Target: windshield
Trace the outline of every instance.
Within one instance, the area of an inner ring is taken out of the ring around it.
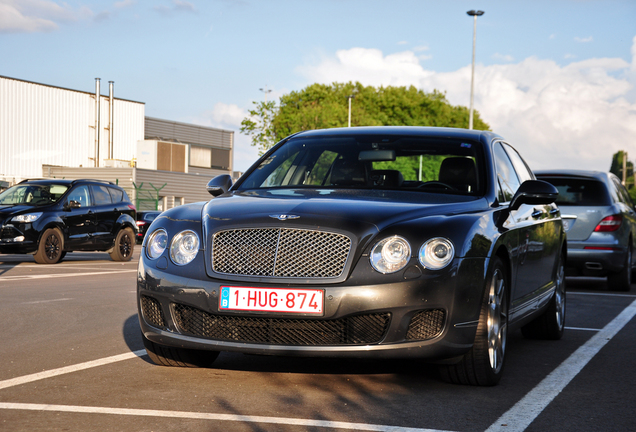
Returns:
[[[288,141],[262,162],[239,186],[239,190],[267,188],[325,188],[388,189],[471,195],[483,195],[484,185],[483,157],[480,143],[445,139],[407,136],[371,137],[358,137],[298,138]]]
[[[52,204],[57,202],[67,190],[69,186],[57,184],[20,184],[10,188],[0,194],[0,205],[26,205],[39,206]]]

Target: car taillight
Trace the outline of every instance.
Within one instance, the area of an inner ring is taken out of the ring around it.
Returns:
[[[601,220],[599,224],[596,227],[594,231],[597,232],[610,232],[618,230],[622,222],[622,215],[611,215],[613,216],[608,216]]]
[[[128,204],[128,208],[132,210],[136,211],[136,207],[134,205],[130,204]]]

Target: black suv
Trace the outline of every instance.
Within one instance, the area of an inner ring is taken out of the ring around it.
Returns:
[[[46,180],[26,180],[0,193],[0,253],[23,254],[29,253],[34,254],[35,262],[43,264],[53,264],[58,262],[70,251],[108,251],[114,261],[129,261],[132,257],[135,245],[136,223],[136,209],[123,189],[110,182],[95,180],[68,180],[48,179]]]

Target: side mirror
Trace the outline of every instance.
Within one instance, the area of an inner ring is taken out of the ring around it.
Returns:
[[[528,180],[522,183],[512,199],[510,205],[510,210],[517,210],[522,204],[537,205],[545,205],[553,203],[556,199],[558,195],[558,190],[550,183],[540,180]]]
[[[208,193],[215,197],[227,192],[231,188],[233,183],[231,176],[227,174],[223,174],[215,177],[209,181],[206,187]]]
[[[81,203],[77,201],[73,200],[68,201],[70,202],[64,204],[63,208],[65,209],[63,210],[69,210],[82,207],[81,206]]]

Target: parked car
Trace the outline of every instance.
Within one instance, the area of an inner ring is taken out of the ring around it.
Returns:
[[[566,275],[607,276],[609,288],[620,291],[630,291],[634,262],[633,252],[636,239],[636,214],[634,205],[626,189],[614,174],[606,172],[575,170],[536,171],[537,177],[553,184],[559,191],[557,202],[564,220],[568,241],[568,256],[566,266]]]
[[[405,358],[441,362],[442,377],[452,382],[477,385],[495,385],[504,370],[507,334],[519,326],[528,338],[560,339],[565,321],[564,265],[566,250],[564,228],[554,201],[558,192],[551,184],[537,180],[519,154],[499,136],[490,132],[428,127],[373,127],[304,131],[286,138],[266,153],[234,184],[228,174],[211,179],[207,189],[215,198],[206,203],[184,205],[168,210],[154,222],[144,242],[137,279],[139,316],[144,344],[152,361],[159,365],[209,366],[221,351],[276,355],[348,357]]]
[[[135,242],[135,208],[124,190],[112,183],[95,180],[71,180],[47,179],[45,180],[26,180],[0,193],[0,253],[11,254],[33,254],[36,262],[42,264],[53,264],[59,262],[69,251],[108,251],[114,261],[127,261],[132,258]]]
[[[152,222],[162,211],[138,211],[136,223],[138,231],[136,235],[136,241],[139,245],[142,243],[145,235]]]

